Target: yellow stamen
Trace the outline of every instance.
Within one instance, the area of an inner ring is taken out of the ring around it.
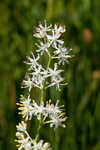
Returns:
[[[65,121],[69,118],[67,117],[65,117],[64,120]]]
[[[16,103],[16,105],[20,105],[20,103]]]
[[[51,99],[50,98],[49,103],[51,103]]]
[[[61,125],[63,126],[61,127],[66,128],[66,125],[64,124]]]
[[[18,114],[21,114],[21,112],[18,112]]]
[[[35,100],[31,100],[34,102],[35,102]]]
[[[15,139],[14,141],[16,142],[19,141]]]
[[[64,116],[65,114],[65,112],[64,112],[60,114],[60,116]]]
[[[22,117],[23,118],[25,118],[26,117],[25,113]]]
[[[21,96],[20,99],[20,100],[24,100],[24,96],[23,95],[19,95]]]
[[[48,101],[46,101],[46,104],[48,104]]]
[[[20,110],[24,110],[24,107],[19,107],[21,108],[17,108]]]
[[[64,83],[63,85],[68,85],[68,83]]]

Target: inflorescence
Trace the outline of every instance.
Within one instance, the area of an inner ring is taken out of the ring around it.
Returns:
[[[27,57],[27,61],[24,63],[28,65],[28,73],[26,73],[25,80],[23,80],[22,88],[27,88],[28,90],[28,95],[29,96],[25,97],[21,95],[20,101],[15,104],[19,106],[18,110],[19,109],[20,110],[19,114],[21,114],[24,121],[22,121],[16,126],[17,130],[16,135],[17,139],[15,140],[18,144],[17,143],[18,150],[23,150],[21,149],[30,150],[50,150],[50,144],[38,139],[39,135],[36,135],[36,138],[32,139],[28,133],[27,130],[27,125],[26,120],[31,120],[34,115],[39,121],[39,124],[48,124],[51,126],[49,127],[54,127],[54,130],[60,126],[64,127],[65,129],[66,125],[64,123],[67,118],[64,111],[64,106],[59,106],[59,100],[56,101],[56,105],[51,102],[54,100],[50,100],[46,101],[44,96],[43,94],[46,89],[51,87],[54,86],[56,87],[56,90],[60,90],[62,86],[67,84],[65,82],[64,84],[64,79],[65,78],[61,77],[61,72],[62,74],[63,70],[59,69],[59,66],[64,65],[66,61],[67,63],[71,57],[72,56],[68,53],[70,49],[67,49],[64,45],[64,41],[60,39],[61,35],[66,31],[65,26],[60,26],[62,25],[55,24],[53,29],[52,25],[47,26],[47,24],[45,20],[44,22],[44,26],[40,23],[36,30],[35,34],[33,35],[34,37],[39,39],[38,43],[34,44],[36,45],[36,50],[37,56],[32,53],[34,52],[31,52],[31,57]],[[41,90],[41,98],[39,102],[37,104],[37,101],[31,99],[31,95],[30,93],[33,87]],[[40,64],[40,60],[43,55],[44,55],[47,54],[48,56],[48,62],[46,67],[44,67]],[[53,68],[51,68],[51,61],[53,61],[54,59]]]

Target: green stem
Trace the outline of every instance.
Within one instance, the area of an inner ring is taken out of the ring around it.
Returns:
[[[42,103],[45,96],[45,91],[46,93],[45,89],[46,91],[45,85],[44,83],[42,90],[41,91],[41,96],[40,105]],[[47,66],[46,71],[48,71],[52,58],[50,55],[49,58]]]
[[[35,136],[35,141],[38,141],[39,137],[39,133],[42,126],[42,121],[40,119],[39,124],[36,137]]]
[[[41,91],[41,94],[40,105],[43,101],[44,95],[44,91],[45,89],[43,84],[43,87]]]
[[[41,106],[41,102],[42,103],[45,96],[46,89],[45,88],[45,84],[43,84],[43,89],[42,87],[41,93],[40,104]],[[37,134],[35,138],[35,141],[38,141],[39,137],[39,133],[43,123],[42,124],[42,119],[41,121],[40,119],[39,124],[37,131]],[[52,58],[50,55],[49,58],[47,66],[46,71],[48,71]]]
[[[50,21],[52,19],[53,15],[53,5],[54,1],[52,0],[47,0],[46,3],[47,1],[46,5],[47,3],[46,12],[46,19]]]
[[[49,58],[46,70],[48,71],[48,69],[50,65],[52,58],[50,55]]]
[[[30,138],[31,143],[33,143],[33,141],[31,137],[30,136],[26,130],[25,133],[27,136],[28,137]]]

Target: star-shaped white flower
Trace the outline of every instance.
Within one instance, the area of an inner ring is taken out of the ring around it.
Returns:
[[[21,106],[18,108],[21,112],[20,113],[23,117],[24,118],[26,119],[24,120],[31,120],[33,113],[32,114],[33,108],[31,105],[31,100],[30,95],[26,98],[22,97],[24,98],[21,97],[20,99],[20,103],[17,103],[17,105]]]
[[[50,87],[56,85],[56,87],[59,91],[60,90],[59,86],[60,88],[60,83],[64,80],[60,75],[60,73],[64,70],[58,70],[57,67],[57,63],[55,63],[54,68],[54,70],[50,68],[47,70],[49,70],[49,74],[48,77],[49,75],[51,79],[51,83],[46,87]]]
[[[34,55],[31,51],[32,57],[28,57],[26,58],[30,61],[28,62],[24,62],[30,66],[29,69],[30,70],[32,70],[38,66],[39,66],[38,61],[40,58],[39,54],[35,59],[35,57]]]
[[[60,43],[57,48],[57,46],[54,48],[56,48],[54,52],[54,54],[58,60],[59,65],[60,64],[63,64],[63,66],[65,62],[68,62],[68,59],[72,57],[70,56],[67,48],[66,47],[62,47],[62,45]]]
[[[20,123],[16,126],[18,132],[19,131],[25,132],[26,130],[26,123],[24,121],[20,121],[22,122]]]
[[[33,83],[30,77],[28,76],[30,75],[28,75],[26,80],[23,80],[23,84],[22,88],[28,88],[29,92],[30,92],[33,86]]]
[[[40,45],[36,45],[38,46],[37,52],[41,54],[42,55],[45,53],[43,52],[47,52],[48,55],[50,55],[49,49],[50,45],[51,44],[49,42],[45,42],[47,43],[40,42]]]
[[[44,85],[45,80],[47,77],[47,72],[40,64],[38,67],[34,69],[35,70],[31,73],[32,77],[32,81],[35,88],[36,87],[42,89],[43,87],[43,83]]]
[[[50,42],[50,43],[54,49],[57,45],[58,44],[63,44],[64,42],[64,41],[59,39],[61,35],[61,33],[57,32],[54,31],[56,30],[52,30],[52,35],[47,35],[48,42],[49,40]]]
[[[50,144],[48,143],[43,143],[43,140],[41,140],[37,143],[34,139],[34,143],[33,150],[50,150],[51,148],[50,149]]]
[[[33,35],[37,38],[45,38],[47,36],[47,32],[51,31],[51,27],[52,25],[47,26],[46,21],[43,23],[45,23],[44,27],[40,22],[39,27],[36,28],[36,33]]]

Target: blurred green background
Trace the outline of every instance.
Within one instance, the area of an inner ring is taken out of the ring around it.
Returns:
[[[65,72],[64,71],[65,79],[68,81],[69,85],[63,89],[60,93],[55,91],[55,89],[49,90],[47,94],[47,98],[60,99],[62,104],[64,103],[66,108],[66,113],[68,117],[66,129],[60,128],[54,133],[53,129],[49,129],[48,127],[43,127],[41,131],[41,135],[40,137],[50,142],[54,150],[100,150],[100,67],[99,69],[100,61],[100,1],[98,0],[19,0],[0,0],[0,150],[14,150],[16,149],[14,141],[15,137],[15,125],[22,119],[17,115],[18,111],[15,104],[18,100],[21,94],[26,92],[22,89],[20,87],[26,71],[27,71],[26,66],[22,63],[26,59],[26,55],[29,55],[29,51],[34,48],[34,38],[32,37],[33,31],[37,25],[39,21],[42,21],[46,18],[48,22],[53,24],[57,22],[67,25],[66,26],[67,31],[64,36],[65,45],[72,48],[75,56],[72,60],[70,64],[66,64],[64,68]],[[33,120],[29,130],[32,130],[31,136],[35,137],[36,125]],[[38,92],[35,90],[32,91],[36,94]]]

